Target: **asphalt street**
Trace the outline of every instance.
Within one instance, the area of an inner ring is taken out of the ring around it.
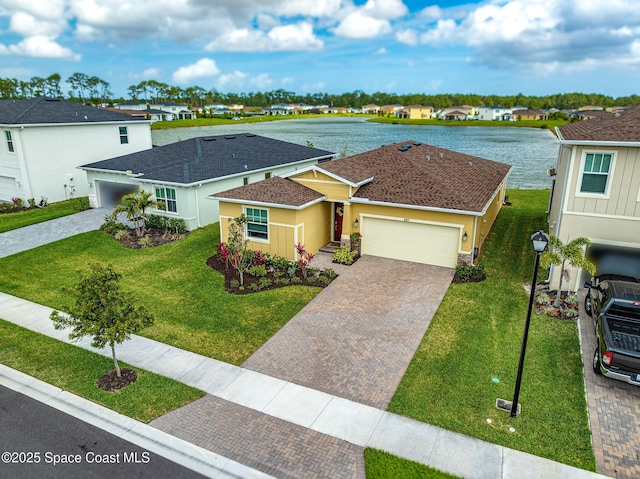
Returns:
[[[84,422],[10,389],[0,386],[0,477],[25,479],[70,478],[202,478],[199,474]]]

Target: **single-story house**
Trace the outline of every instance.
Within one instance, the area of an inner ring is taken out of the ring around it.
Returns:
[[[548,114],[544,112],[539,110],[523,109],[518,109],[510,113],[506,113],[502,118],[506,121],[513,121],[536,120],[548,120]]]
[[[348,244],[351,233],[362,233],[362,254],[451,267],[461,263],[471,263],[478,253],[504,201],[506,179],[511,169],[509,165],[411,141],[406,141],[356,155],[310,166],[306,168],[256,183],[213,194],[211,198],[219,201],[221,238],[227,240],[229,222],[244,212],[249,221],[246,230],[250,248],[296,260],[295,243],[303,243],[312,254],[331,242]]]
[[[152,191],[156,199],[165,203],[165,209],[153,213],[184,219],[189,230],[218,221],[219,213],[217,202],[203,201],[212,194],[242,185],[246,185],[278,175],[309,167],[317,163],[330,160],[335,153],[247,133],[196,138],[80,166],[86,173],[90,188],[89,199],[92,207],[115,207],[125,194],[141,190]]]

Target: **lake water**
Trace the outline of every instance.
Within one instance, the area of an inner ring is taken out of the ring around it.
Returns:
[[[408,140],[417,141],[512,165],[513,169],[508,181],[508,188],[529,189],[541,189],[550,188],[551,182],[546,170],[556,166],[559,144],[557,139],[548,129],[491,127],[425,126],[383,124],[368,122],[360,118],[327,118],[274,121],[262,123],[237,124],[151,131],[154,145],[162,145],[199,136],[250,133],[304,145],[309,141],[317,148],[335,152],[337,156],[346,151],[348,156],[390,144]]]

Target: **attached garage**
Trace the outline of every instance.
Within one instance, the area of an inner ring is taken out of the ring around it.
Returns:
[[[114,182],[99,180],[101,181],[95,181],[98,206],[108,208],[115,208],[120,203],[123,196],[127,194],[134,193],[139,190],[139,186],[135,184]]]
[[[461,229],[458,227],[384,218],[368,217],[362,217],[362,254],[448,267],[455,267],[458,262],[458,254],[460,243]]]
[[[11,177],[4,176],[0,176],[0,202],[7,202],[11,201],[11,198],[18,196],[18,188],[17,183],[15,178]]]

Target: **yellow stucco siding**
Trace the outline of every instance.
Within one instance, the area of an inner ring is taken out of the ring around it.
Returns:
[[[362,215],[371,215],[385,217],[394,217],[445,225],[449,224],[453,226],[462,226],[461,235],[466,231],[468,235],[468,240],[461,242],[461,251],[465,253],[470,253],[472,248],[471,234],[473,230],[474,216],[460,214],[439,212],[420,210],[415,209],[373,205],[366,205],[354,203],[350,206],[351,216],[354,220]],[[343,228],[343,235],[347,235],[360,229],[353,227],[353,222],[345,222]]]

